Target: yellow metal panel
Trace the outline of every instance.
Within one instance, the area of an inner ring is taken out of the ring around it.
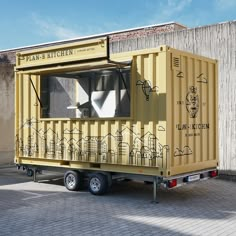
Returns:
[[[69,62],[80,61],[92,59],[99,59],[106,58],[108,50],[107,47],[109,46],[106,38],[99,38],[101,39],[96,39],[78,42],[79,43],[72,43],[61,46],[57,46],[45,48],[41,48],[36,50],[28,51],[17,53],[16,68],[17,70],[30,67],[50,65],[53,64],[62,63],[66,61]]]
[[[216,153],[218,142],[216,135],[216,131],[218,128],[216,122],[217,108],[217,80],[215,74],[216,62],[212,60],[194,55],[171,49],[170,54],[172,65],[168,87],[169,91],[167,92],[171,97],[167,104],[169,115],[167,121],[168,130],[167,135],[172,136],[172,139],[169,138],[171,145],[170,151],[171,153],[171,164],[170,173],[171,175],[198,170],[202,166],[207,168],[217,166],[218,155]],[[170,128],[170,123],[173,123],[172,128]],[[175,67],[172,63],[176,63]]]
[[[218,161],[217,94],[217,63],[213,60],[180,51],[164,46],[158,48],[112,55],[112,60],[119,61],[132,60],[131,79],[131,116],[126,118],[86,118],[82,119],[58,118],[41,118],[41,112],[40,105],[28,75],[23,73],[30,73],[34,85],[38,94],[40,95],[40,73],[55,73],[86,69],[97,67],[108,66],[107,62],[101,60],[97,62],[72,64],[73,56],[60,58],[61,62],[69,63],[59,68],[57,64],[59,59],[40,61],[42,68],[25,72],[16,72],[16,117],[15,121],[16,133],[16,163],[56,166],[72,168],[97,169],[111,171],[168,176],[217,166]],[[66,46],[42,49],[41,51],[25,52],[25,56],[51,51],[65,50]],[[33,66],[26,63],[18,62],[18,66]],[[86,56],[92,58],[91,53]],[[55,63],[54,67],[48,66]]]
[[[218,61],[216,60],[214,64],[212,62],[214,70],[214,74],[213,74],[212,78],[214,78],[215,82],[214,86],[215,96],[214,95],[215,100],[213,104],[214,104],[214,114],[215,128],[214,126],[215,134],[215,140],[214,145],[215,143],[215,147],[211,148],[215,151],[215,154],[211,155],[213,156],[211,157],[217,161],[217,165],[219,165],[218,160],[219,162],[219,126],[218,109]],[[209,140],[210,142],[210,139]]]

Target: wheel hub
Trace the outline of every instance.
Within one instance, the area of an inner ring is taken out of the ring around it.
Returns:
[[[99,191],[101,187],[101,183],[99,179],[96,177],[95,177],[91,179],[90,184],[91,189],[95,192],[98,192]]]
[[[66,177],[66,182],[68,187],[71,188],[73,188],[75,186],[76,182],[74,175],[70,174]]]

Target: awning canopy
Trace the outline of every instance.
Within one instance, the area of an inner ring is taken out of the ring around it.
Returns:
[[[132,64],[132,60],[119,62],[120,61],[113,61],[105,59],[106,60],[92,61],[88,62],[72,63],[62,63],[55,65],[49,65],[34,67],[25,67],[20,68],[16,67],[15,70],[18,74],[32,74],[39,75],[63,72],[79,71],[86,70],[103,68],[120,67],[120,68],[124,67],[129,66]]]
[[[104,38],[101,38],[74,43],[57,46],[43,48],[21,52],[16,55],[16,65],[15,70],[17,73],[30,74],[34,74],[38,75],[43,74],[47,74],[57,72],[65,72],[77,70],[86,70],[99,68],[106,67],[106,68],[111,67],[117,66],[122,67],[126,66],[131,65],[131,61],[118,62],[110,60],[109,46],[109,42],[108,37]]]

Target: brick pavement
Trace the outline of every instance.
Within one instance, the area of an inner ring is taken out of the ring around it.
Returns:
[[[152,186],[144,184],[140,182],[121,182],[114,184],[112,190],[108,195],[102,196],[93,196],[86,190],[79,192],[69,192],[64,188],[61,178],[54,181],[42,181],[46,176],[40,176],[40,183],[34,183],[22,173],[11,168],[9,169],[0,169],[0,236],[15,235],[132,235],[206,235],[236,235],[236,182],[232,182],[219,179],[210,180],[170,190],[161,190],[158,192],[159,204],[155,204],[151,203],[152,193]],[[50,176],[50,178],[57,178],[60,176]]]

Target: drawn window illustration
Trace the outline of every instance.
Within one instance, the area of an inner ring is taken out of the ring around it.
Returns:
[[[42,118],[98,118],[121,117],[130,117],[130,79],[131,81],[130,67],[120,69],[118,68],[107,68],[76,72],[65,73],[41,76],[41,85],[40,98],[43,106],[42,111]]]

